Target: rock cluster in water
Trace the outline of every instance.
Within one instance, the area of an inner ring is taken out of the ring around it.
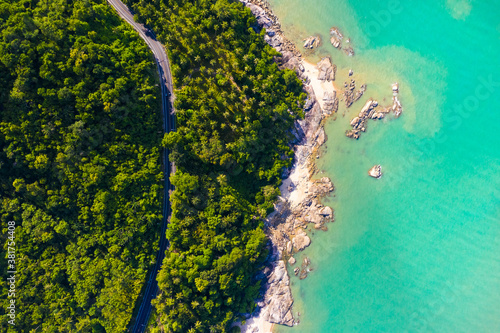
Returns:
[[[352,56],[354,55],[354,49],[350,45],[346,47],[342,47],[342,41],[344,37],[339,28],[333,26],[330,30],[330,41],[333,46],[338,49],[342,49],[347,55]],[[349,37],[346,41],[346,43],[350,43]]]
[[[371,119],[375,120],[384,118],[386,114],[392,111],[396,118],[400,116],[402,112],[402,107],[401,103],[398,98],[399,86],[396,82],[393,86],[393,102],[392,106],[384,107],[379,106],[378,102],[370,98],[365,104],[357,116],[352,119],[350,123],[352,129],[345,132],[346,136],[350,138],[356,139],[360,138],[361,132],[366,132],[367,122],[370,118]]]
[[[356,90],[356,83],[352,78],[350,82],[351,83],[344,82],[344,87],[345,89],[343,93],[343,99],[345,103],[346,107],[350,107],[353,103],[360,99],[366,90],[367,87],[366,84],[361,85],[360,89]]]
[[[342,45],[341,43],[343,38],[343,35],[338,28],[334,27],[333,26],[330,30],[330,41],[332,45],[336,48],[340,49]]]
[[[311,49],[315,48],[319,46],[321,42],[321,40],[319,36],[311,36],[304,40],[304,45],[302,46],[306,49]]]
[[[312,175],[317,171],[314,162],[320,147],[327,139],[323,126],[324,118],[338,110],[339,100],[335,91],[323,93],[323,109],[319,104],[302,63],[302,56],[295,45],[284,36],[278,19],[272,12],[267,2],[262,0],[239,0],[250,9],[257,20],[257,25],[253,27],[257,32],[266,29],[265,41],[280,53],[275,59],[280,68],[287,68],[295,71],[304,84],[307,95],[304,107],[305,115],[304,119],[296,121],[292,133],[296,139],[293,143],[294,152],[294,170],[288,170],[284,177],[290,177],[283,180],[282,197],[275,205],[275,211],[266,218],[265,231],[270,240],[270,255],[259,277],[266,281],[261,298],[257,302],[259,314],[268,322],[291,326],[298,323],[294,318],[292,312],[293,299],[290,288],[290,279],[286,268],[287,264],[293,266],[297,264],[296,254],[311,244],[310,232],[316,230],[327,230],[326,222],[334,222],[334,211],[321,203],[321,198],[335,190],[332,182],[326,177],[312,181]],[[392,110],[397,118],[402,113],[402,107],[398,97],[399,87],[396,83],[393,87],[393,106],[382,108],[372,99],[368,100],[357,116],[351,120],[352,129],[346,132],[347,137],[359,138],[360,133],[366,131],[367,119],[380,119]],[[363,83],[357,90],[355,80],[345,83],[341,98],[348,107],[361,98],[367,89]],[[319,81],[327,82],[334,81],[337,69],[330,57],[324,57],[317,65]],[[338,28],[333,27],[330,31],[330,41],[335,48],[343,50],[347,55],[354,55],[354,49],[349,45],[343,48],[342,43],[349,44],[350,40],[345,38]],[[299,267],[294,268],[294,274],[303,280],[312,269],[310,260],[306,257]],[[304,40],[304,49],[314,49],[322,42],[318,36],[312,36]],[[378,178],[382,175],[380,166],[375,165],[369,172],[370,176]],[[351,69],[348,76],[354,75]]]
[[[381,169],[381,165],[376,165],[372,167],[368,172],[369,175],[374,178],[381,178],[382,174]]]
[[[318,72],[319,70],[318,79],[321,81],[326,81],[330,82],[335,80],[336,68],[337,70],[336,65],[332,64],[330,57],[325,57],[317,64]]]

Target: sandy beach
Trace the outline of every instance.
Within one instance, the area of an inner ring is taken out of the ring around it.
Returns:
[[[284,203],[288,203],[292,209],[302,203],[308,195],[311,184],[310,178],[311,166],[308,162],[308,154],[299,154],[296,154],[296,160],[288,178],[284,179],[280,188],[281,194],[275,204],[275,211],[279,211]],[[311,79],[309,84],[312,88],[317,101],[323,110],[323,97],[326,92],[330,93],[335,90],[334,82],[320,81],[318,77],[319,72],[315,64],[302,60],[301,62],[304,67],[304,73]],[[271,333],[275,325],[263,319],[266,313],[265,308],[258,315],[246,320],[245,324],[238,323],[242,333]],[[306,150],[310,150],[312,147],[300,146],[296,149]],[[290,184],[296,184],[292,188]]]
[[[324,102],[323,97],[326,92],[339,91],[335,86],[333,81],[329,82],[325,80],[325,81],[318,80],[318,76],[319,72],[316,65],[303,59],[302,64],[304,67],[304,72],[310,79],[310,85],[313,89],[314,93],[321,108],[324,109]]]
[[[257,317],[253,317],[247,320],[243,326],[240,322],[237,326],[241,327],[241,332],[244,333],[271,333],[273,332],[274,324],[265,321],[262,315],[261,315]]]

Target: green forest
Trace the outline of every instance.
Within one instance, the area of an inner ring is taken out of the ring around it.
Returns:
[[[237,1],[181,0],[128,0],[138,20],[151,26],[168,51],[173,71],[176,101],[177,131],[167,134],[163,141],[178,169],[171,179],[176,188],[170,198],[173,214],[167,233],[171,246],[166,256],[158,279],[161,295],[155,300],[156,316],[152,332],[227,332],[232,322],[238,319],[238,314],[253,311],[261,282],[253,278],[267,255],[265,248],[267,241],[263,231],[263,218],[272,210],[284,168],[290,165],[292,157],[290,130],[295,119],[301,116],[304,96],[301,82],[293,71],[287,70],[280,71],[274,60],[279,54],[264,42],[264,31],[257,33],[252,28],[256,22],[250,11]]]
[[[167,233],[170,244],[158,278],[160,294],[154,302],[155,311],[151,319],[150,332],[228,332],[241,313],[253,312],[261,284],[255,277],[267,255],[263,219],[273,208],[284,168],[290,166],[293,155],[290,145],[293,122],[301,116],[305,96],[301,82],[292,70],[278,70],[274,59],[280,55],[263,41],[264,32],[254,32],[256,21],[249,10],[236,0],[124,0],[136,12],[135,19],[150,26],[168,51],[174,78],[177,131],[161,136],[160,93],[152,55],[137,34],[119,18],[105,0],[0,0],[0,215],[2,228],[0,266],[7,266],[7,221],[16,221],[17,297],[18,306],[15,332],[126,332],[149,268],[154,264],[159,235],[163,197],[161,151],[166,146],[177,170],[170,178],[175,190],[171,193],[172,215]],[[7,285],[2,283],[0,315],[4,313],[7,302]],[[0,330],[8,332],[7,316],[0,316]]]
[[[52,0],[48,1],[0,0],[0,185],[1,253],[0,332],[124,332],[131,321],[132,313],[148,271],[155,259],[160,227],[163,192],[160,154],[161,150],[162,130],[156,68],[150,51],[132,28],[121,20],[105,0]],[[7,221],[16,221],[15,242],[17,271],[16,292],[16,327],[8,325],[5,313],[7,302],[6,275]]]

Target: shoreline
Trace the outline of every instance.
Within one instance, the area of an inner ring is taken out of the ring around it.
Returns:
[[[323,128],[325,120],[333,113],[337,111],[338,105],[337,90],[334,84],[336,68],[329,58],[324,58],[316,65],[305,60],[297,47],[285,37],[278,19],[272,12],[266,0],[239,0],[250,9],[257,20],[258,25],[257,29],[266,29],[265,39],[267,43],[281,53],[283,57],[275,59],[281,69],[287,68],[295,71],[304,84],[304,89],[308,96],[304,107],[305,117],[295,122],[292,132],[295,138],[290,144],[293,145],[294,157],[293,165],[284,176],[280,189],[281,193],[275,204],[275,210],[266,218],[264,230],[270,241],[270,254],[260,275],[265,282],[263,286],[263,296],[257,300],[257,310],[252,314],[246,316],[245,325],[240,322],[234,324],[240,326],[242,332],[255,333],[272,333],[275,324],[291,326],[297,325],[299,321],[294,316],[292,312],[293,298],[290,287],[290,279],[287,268],[294,267],[294,273],[302,280],[308,276],[310,261],[307,257],[302,263],[296,263],[294,256],[312,243],[308,233],[312,229],[327,231],[326,223],[334,221],[332,208],[321,204],[321,198],[335,190],[330,178],[312,179],[317,171],[315,160],[319,157],[319,148],[326,142],[327,138]]]

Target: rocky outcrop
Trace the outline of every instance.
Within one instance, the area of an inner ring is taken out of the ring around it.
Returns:
[[[260,32],[262,29],[266,29],[265,41],[279,52],[290,52],[293,56],[301,58],[301,55],[296,46],[285,37],[278,19],[273,13],[268,4],[267,1],[257,0],[240,0],[240,2],[250,9],[257,20],[257,24],[253,28],[256,32]]]
[[[264,298],[264,305],[262,311],[263,318],[268,322],[292,326],[294,322],[292,311],[293,300],[290,289],[289,277],[287,272],[285,263],[282,259],[276,262],[267,279],[268,288]]]
[[[345,90],[343,92],[343,99],[345,103],[346,107],[350,107],[353,103],[360,99],[366,90],[367,87],[366,84],[361,85],[360,89],[356,91],[356,83],[352,78],[350,82],[351,83],[344,82],[344,86]]]
[[[269,216],[266,222],[272,240],[279,257],[289,257],[301,250],[310,245],[311,241],[306,231],[309,224],[313,224],[316,229],[323,229],[325,223],[334,221],[334,216],[333,209],[320,203],[321,198],[333,191],[334,187],[331,181],[326,177],[309,182],[310,175],[304,174],[303,177],[306,181],[301,182],[294,186],[292,191],[284,194],[288,196],[288,199],[284,198],[277,203],[276,211]],[[287,178],[286,182],[292,181]]]
[[[358,139],[360,135],[360,132],[366,132],[366,124],[367,120],[373,112],[374,108],[378,106],[378,102],[370,99],[365,104],[359,113],[357,117],[353,118],[349,124],[354,128],[346,132],[346,136],[356,139]]]
[[[319,36],[311,36],[304,40],[304,45],[302,46],[306,49],[311,49],[315,48],[319,46],[321,42],[321,40]]]
[[[372,167],[368,172],[369,175],[374,178],[381,178],[382,174],[381,170],[381,166],[380,165],[376,165]]]
[[[336,97],[336,91],[328,92],[325,91],[323,98],[324,103],[323,104],[323,111],[328,115],[333,114],[331,113],[337,112],[338,108],[338,104],[339,102],[337,98]]]
[[[353,47],[351,46],[347,46],[349,47],[344,47],[343,50],[346,55],[350,56],[354,56],[355,53]]]
[[[342,47],[342,41],[344,37],[339,28],[333,26],[330,30],[330,41],[333,46],[338,49],[342,49],[348,56],[354,56],[354,50],[352,46],[351,45],[345,46],[347,47]],[[346,43],[350,43],[349,37],[346,41]]]
[[[332,64],[330,57],[325,57],[317,64],[318,72],[319,70],[318,79],[322,81],[326,81],[330,82],[335,80],[336,66],[337,65]]]
[[[399,85],[395,83],[392,88],[393,92],[393,102],[392,106],[383,107],[379,106],[378,102],[370,98],[365,104],[359,113],[358,116],[353,118],[350,123],[352,129],[346,131],[345,135],[350,138],[359,139],[361,132],[366,132],[367,121],[370,119],[376,120],[384,118],[387,113],[393,111],[396,118],[400,116],[402,111],[402,106],[398,98],[399,89]],[[346,92],[344,92],[344,99],[346,99]]]
[[[293,249],[297,251],[302,251],[302,250],[310,245],[311,241],[310,239],[304,231],[301,231],[292,239]]]
[[[311,244],[311,239],[308,233],[308,225],[313,224],[315,229],[327,230],[326,223],[334,220],[333,210],[321,203],[321,198],[334,190],[332,182],[326,177],[315,180],[311,179],[316,169],[314,163],[319,147],[327,140],[323,125],[324,118],[338,109],[338,100],[334,91],[323,96],[324,108],[322,110],[310,84],[310,79],[306,76],[300,53],[294,45],[286,39],[276,18],[265,1],[255,0],[240,0],[256,15],[259,26],[253,28],[257,30],[266,28],[266,42],[280,52],[282,56],[275,59],[280,67],[294,70],[304,83],[308,97],[304,104],[305,118],[297,121],[292,132],[295,138],[293,148],[295,152],[293,169],[286,173],[287,177],[280,188],[282,194],[275,206],[275,211],[265,219],[265,231],[270,240],[271,253],[268,259],[267,268],[261,273],[266,281],[263,300],[257,303],[264,319],[270,322],[290,326],[296,323],[291,312],[293,301],[289,285],[290,281],[286,269],[286,263],[294,265],[296,261],[293,255]],[[331,63],[331,58],[323,58],[318,65],[320,80],[333,81],[335,77],[336,66]],[[303,280],[311,269],[309,259],[306,263],[296,268],[296,274]],[[316,39],[305,45],[315,47]]]
[[[330,41],[333,46],[340,49],[342,47],[342,43],[343,35],[338,28],[334,27],[333,26],[330,30]]]
[[[392,87],[393,93],[393,100],[392,111],[393,111],[396,118],[400,116],[403,110],[401,103],[398,98],[399,90],[399,85],[396,81],[396,83],[394,83]]]

